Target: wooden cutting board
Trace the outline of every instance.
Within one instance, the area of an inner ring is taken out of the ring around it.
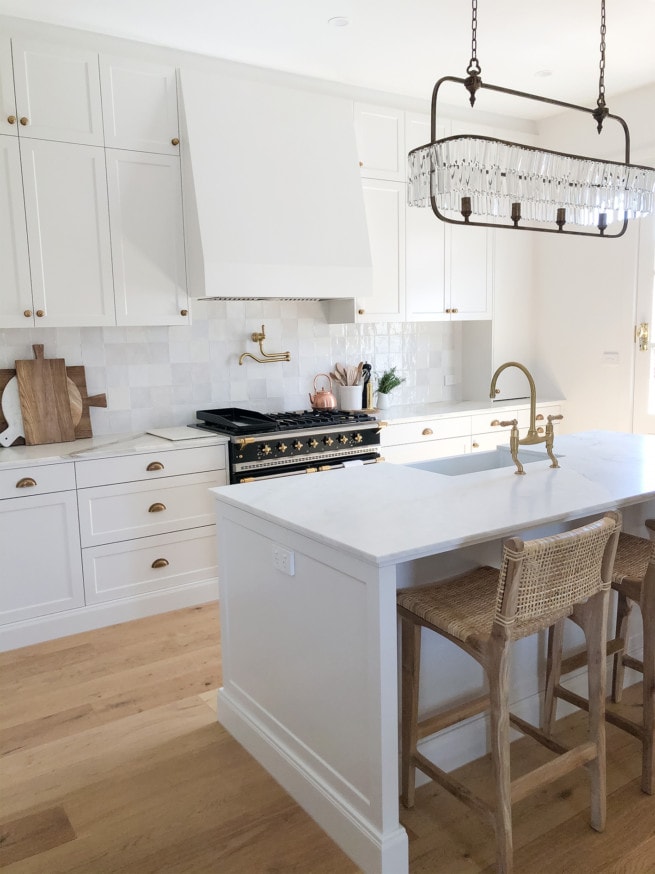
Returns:
[[[75,435],[76,439],[92,437],[93,435],[89,411],[89,407],[93,406],[98,407],[106,407],[107,403],[106,394],[101,394],[88,396],[87,391],[85,372],[84,366],[68,366],[66,369],[69,382],[69,396],[71,381],[78,391],[80,396],[82,406],[81,417],[75,427]],[[71,409],[74,406],[72,398],[71,400]]]
[[[6,386],[12,378],[16,376],[16,372],[15,369],[0,369],[0,431],[3,431],[9,426],[2,412],[1,403],[2,396]],[[12,445],[23,445],[25,441],[23,436],[14,441]]]
[[[35,360],[16,360],[16,368],[26,444],[33,445],[73,441],[75,437],[75,427],[72,416],[68,390],[65,359],[45,359],[43,344],[34,344]]]

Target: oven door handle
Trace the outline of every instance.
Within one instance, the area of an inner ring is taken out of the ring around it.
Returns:
[[[286,477],[296,476],[331,471],[353,466],[357,466],[381,462],[385,460],[382,456],[364,460],[356,459],[348,461],[305,468],[299,470],[282,472],[259,476],[240,477],[237,481],[238,484],[255,482]]]

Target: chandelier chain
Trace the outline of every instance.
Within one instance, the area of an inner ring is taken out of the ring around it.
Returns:
[[[477,56],[477,0],[472,0],[471,38],[471,58],[467,69],[467,73],[472,74],[478,74],[482,71]]]
[[[600,52],[599,73],[599,92],[597,102],[598,106],[605,106],[605,69],[606,61],[605,57],[606,49],[606,19],[605,0],[601,0]]]

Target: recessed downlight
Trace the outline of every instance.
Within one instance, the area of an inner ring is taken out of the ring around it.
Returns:
[[[328,24],[335,27],[344,27],[349,25],[349,18],[342,16],[336,16],[328,19]]]
[[[549,69],[543,69],[535,72],[535,77],[542,78],[547,78],[553,75],[553,70]]]

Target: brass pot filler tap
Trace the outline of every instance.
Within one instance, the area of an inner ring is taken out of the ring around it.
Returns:
[[[510,361],[499,366],[492,377],[490,388],[490,398],[494,399],[497,393],[496,384],[499,375],[507,368],[515,367],[522,371],[528,379],[530,390],[530,421],[527,435],[523,438],[519,438],[518,423],[517,419],[499,422],[501,427],[511,427],[510,440],[510,450],[512,458],[517,468],[515,474],[524,475],[525,471],[518,457],[518,449],[520,445],[533,445],[545,443],[548,455],[551,460],[550,468],[559,468],[559,463],[553,452],[554,434],[553,421],[563,419],[562,415],[548,415],[545,436],[540,436],[537,431],[536,424],[536,388],[534,380],[528,369],[519,362]]]

